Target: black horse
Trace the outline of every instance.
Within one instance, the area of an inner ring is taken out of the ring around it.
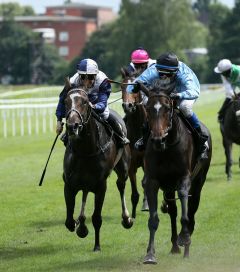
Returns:
[[[125,121],[127,129],[127,136],[130,141],[131,157],[131,162],[129,170],[129,176],[131,184],[132,193],[131,197],[132,207],[132,217],[135,218],[136,216],[136,208],[139,201],[139,195],[137,187],[137,181],[136,174],[139,167],[143,167],[142,168],[144,172],[144,151],[139,151],[134,148],[135,142],[142,136],[143,132],[143,126],[146,122],[146,112],[142,102],[141,93],[139,92],[136,94],[131,94],[127,93],[126,88],[127,85],[122,85],[121,88],[123,101],[122,106],[125,113]],[[135,79],[136,75],[134,74],[129,74],[128,71],[122,68],[121,72],[123,80],[123,83],[131,83]],[[141,210],[144,211],[148,211],[148,205],[146,197],[145,190],[144,192],[143,202]],[[144,190],[145,178],[142,178],[142,186]]]
[[[222,140],[226,158],[225,171],[228,180],[231,180],[232,176],[231,165],[232,167],[232,144],[234,143],[238,145],[240,145],[240,100],[239,96],[236,95],[231,102],[225,112],[225,116],[223,122],[220,122],[220,128],[222,136]],[[240,157],[239,159],[239,167],[240,165]]]
[[[94,251],[100,250],[100,230],[102,223],[101,213],[106,190],[106,181],[113,168],[117,175],[117,186],[120,193],[122,208],[122,223],[125,228],[130,228],[133,222],[129,215],[126,205],[124,193],[126,179],[127,181],[130,161],[130,150],[128,144],[123,147],[118,147],[114,138],[112,130],[108,126],[101,121],[92,108],[89,103],[88,96],[85,90],[81,88],[71,88],[68,93],[65,101],[66,107],[66,126],[68,137],[68,145],[67,143],[64,159],[64,169],[63,178],[65,183],[64,188],[64,192],[67,211],[67,217],[65,223],[66,227],[72,232],[76,229],[77,235],[82,238],[87,237],[88,230],[85,224],[85,206],[88,193],[91,192],[95,194],[94,211],[92,215],[92,221],[95,231],[95,240]],[[80,214],[76,223],[73,217],[76,196],[79,191],[82,191],[82,204]],[[123,120],[119,116],[119,121],[125,129]]]
[[[158,192],[160,188],[163,192],[164,198],[164,205],[162,209],[169,214],[171,221],[171,228],[172,232],[171,239],[172,244],[171,253],[180,253],[180,246],[184,246],[184,257],[189,257],[190,238],[194,230],[195,221],[194,216],[199,206],[201,190],[204,184],[210,163],[212,150],[210,133],[206,127],[201,123],[202,127],[209,137],[208,142],[209,147],[208,152],[208,159],[202,161],[197,159],[198,152],[193,135],[177,112],[172,99],[155,87],[153,90],[148,93],[149,97],[146,107],[147,114],[151,133],[146,147],[145,158],[146,191],[149,207],[149,211],[150,215],[148,223],[150,234],[149,242],[145,258],[143,263],[156,264],[154,240],[155,234],[159,224],[159,220],[157,211],[158,207]],[[176,225],[177,210],[175,192],[176,190],[181,203],[181,223],[182,227],[178,236],[177,232],[177,223]]]

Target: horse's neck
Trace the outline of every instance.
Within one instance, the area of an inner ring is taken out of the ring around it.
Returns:
[[[96,119],[91,116],[88,122],[84,127],[79,138],[73,143],[72,142],[74,150],[74,151],[79,152],[79,153],[88,155],[89,154],[93,154],[97,152],[98,152],[99,146],[99,129]]]
[[[127,124],[128,134],[132,134],[136,135],[138,137],[142,136],[142,129],[143,125],[146,121],[147,120],[145,111],[143,107],[145,107],[142,105],[138,105],[136,110],[135,112],[128,115],[127,118]],[[130,136],[131,139],[131,135]]]
[[[178,141],[179,139],[180,141],[181,135],[181,121],[179,117],[175,111],[173,113],[172,122],[172,126],[169,132],[168,141],[170,143],[174,143]]]

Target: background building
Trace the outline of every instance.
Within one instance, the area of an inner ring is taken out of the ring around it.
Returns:
[[[76,3],[70,3],[59,6],[50,6],[46,8],[46,14],[34,16],[16,16],[14,20],[31,28],[36,32],[41,32],[45,41],[46,42],[54,44],[58,51],[59,55],[70,61],[75,57],[80,54],[86,42],[91,34],[104,24],[112,21],[116,18],[116,14],[109,8]]]

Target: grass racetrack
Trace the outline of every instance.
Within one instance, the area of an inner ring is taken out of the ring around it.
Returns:
[[[65,215],[65,204],[63,194],[62,165],[64,146],[58,141],[51,158],[42,187],[38,186],[39,181],[55,136],[54,132],[48,135],[0,138],[0,202],[0,271],[112,271],[136,271],[187,272],[191,271],[228,272],[235,272],[240,271],[240,218],[239,214],[240,192],[240,172],[238,165],[239,147],[234,146],[233,151],[234,164],[232,168],[233,172],[232,182],[227,182],[225,172],[225,158],[217,118],[217,112],[222,102],[223,94],[218,92],[203,92],[194,108],[199,117],[208,127],[212,133],[213,143],[213,153],[212,162],[202,194],[200,206],[196,215],[195,231],[192,237],[192,242],[189,259],[183,259],[182,254],[173,256],[169,254],[171,246],[170,235],[170,221],[168,215],[159,212],[160,222],[155,241],[157,265],[143,265],[142,262],[145,255],[149,237],[149,233],[147,225],[148,213],[140,211],[142,199],[142,189],[140,183],[142,172],[138,171],[139,181],[138,186],[141,197],[137,210],[137,217],[132,228],[126,231],[121,224],[121,215],[120,198],[115,182],[115,173],[108,179],[108,187],[102,213],[103,217],[103,222],[101,230],[101,252],[93,253],[94,237],[94,231],[91,221],[91,217],[93,209],[93,194],[89,195],[86,212],[89,235],[84,239],[79,239],[75,233],[71,233],[64,227]],[[129,211],[131,211],[130,194],[130,182],[126,184],[126,198]],[[76,201],[75,218],[79,214],[81,193],[79,193]],[[178,230],[180,230],[179,217],[178,218]],[[158,199],[161,201],[161,192]]]

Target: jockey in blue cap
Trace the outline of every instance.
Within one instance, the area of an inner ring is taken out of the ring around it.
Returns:
[[[179,108],[185,117],[191,125],[198,133],[198,141],[200,152],[200,159],[207,159],[207,151],[206,153],[208,147],[206,142],[209,137],[202,131],[199,120],[195,113],[193,112],[192,107],[196,100],[199,96],[200,92],[200,85],[198,79],[195,74],[187,65],[180,61],[175,54],[167,52],[159,56],[156,64],[154,64],[144,71],[140,76],[136,78],[134,82],[141,82],[148,86],[151,86],[155,80],[158,80],[160,84],[162,90],[166,92],[171,98],[176,99]],[[139,86],[134,87],[133,85],[129,85],[126,90],[130,93],[137,91],[139,91]],[[136,148],[141,149],[144,147],[144,139],[140,139],[136,144]],[[143,103],[146,104],[147,100],[147,96],[143,95]]]
[[[130,143],[122,130],[121,126],[116,119],[109,110],[107,102],[111,92],[111,86],[106,75],[98,69],[98,65],[94,60],[90,59],[82,59],[77,65],[77,71],[70,79],[71,86],[74,87],[84,86],[87,91],[90,104],[96,113],[100,115],[101,118],[108,121],[120,141],[118,142],[122,145]],[[62,124],[62,119],[65,118],[66,113],[65,108],[65,104],[64,102],[66,98],[68,90],[65,86],[59,96],[59,100],[56,111],[57,120],[56,133],[60,135],[63,129]],[[65,140],[65,137],[62,138]]]

